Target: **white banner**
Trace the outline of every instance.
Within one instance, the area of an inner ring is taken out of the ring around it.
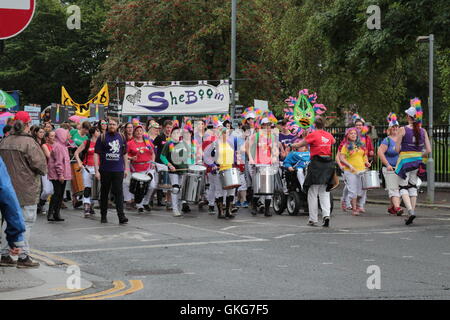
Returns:
[[[184,115],[207,114],[227,114],[229,111],[230,98],[229,93],[229,84],[225,83],[216,87],[208,84],[201,84],[189,86],[175,85],[162,87],[156,86],[149,86],[137,87],[130,85],[126,86],[122,112],[123,115]]]

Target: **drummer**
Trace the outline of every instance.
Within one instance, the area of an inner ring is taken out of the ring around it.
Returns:
[[[171,198],[172,202],[172,209],[174,217],[181,217],[182,215],[179,208],[179,199],[181,195],[181,188],[183,181],[184,174],[188,168],[188,164],[192,164],[190,145],[181,140],[181,130],[177,128],[172,131],[170,138],[161,150],[160,161],[169,168],[169,176],[172,186]]]
[[[234,148],[231,145],[227,138],[230,138],[229,134],[230,130],[220,124],[218,130],[219,135],[219,139],[214,142],[216,152],[215,156],[216,160],[215,165],[213,165],[213,170],[218,168],[219,172],[233,168],[236,164],[236,160]],[[213,181],[216,185],[215,194],[215,200],[218,210],[218,218],[221,219],[227,218],[231,219],[235,217],[234,213],[232,211],[232,206],[234,199],[234,195],[236,191],[236,188],[225,190],[222,187],[218,173]],[[223,207],[224,197],[226,202],[225,211]]]
[[[361,173],[365,171],[371,165],[368,161],[367,150],[365,144],[361,141],[357,128],[348,128],[346,134],[346,143],[343,147],[340,153],[340,162],[345,166],[344,171],[344,177],[352,207],[352,215],[357,216],[364,212],[358,204],[358,200],[360,200],[363,195],[362,182],[362,177]]]
[[[254,179],[256,172],[256,167],[278,165],[279,147],[280,144],[278,140],[271,132],[271,125],[269,119],[266,117],[261,120],[260,124],[261,128],[254,134],[250,136],[248,153],[250,166],[250,175],[252,180]],[[256,215],[259,210],[263,210],[266,217],[273,216],[270,212],[270,208],[272,196],[270,194],[259,198],[254,196],[252,200],[252,215]]]
[[[206,120],[207,122],[206,128],[207,129],[203,135],[202,143],[203,159],[207,169],[206,172],[206,178],[209,184],[209,187],[206,193],[206,198],[208,202],[208,212],[211,216],[215,214],[215,199],[216,187],[217,189],[221,186],[216,165],[212,159],[214,158],[216,153],[215,146],[214,142],[218,139],[217,129],[219,124],[218,121],[214,123],[210,117]],[[209,162],[208,159],[211,159]]]
[[[136,204],[139,213],[143,213],[144,209],[150,213],[151,209],[149,205],[150,197],[156,188],[156,181],[157,183],[155,168],[154,169],[155,154],[154,147],[148,138],[148,135],[144,140],[144,128],[142,124],[139,124],[134,127],[133,134],[134,138],[127,143],[128,156],[130,160],[130,167],[131,173],[143,173],[152,177],[149,188],[142,201]]]
[[[84,190],[83,197],[84,213],[84,217],[87,218],[91,215],[94,215],[95,213],[93,206],[91,202],[91,191],[93,184],[93,179],[95,179],[95,163],[94,161],[95,145],[100,134],[100,130],[96,127],[91,127],[89,130],[90,139],[85,141],[78,148],[75,152],[75,158],[77,161],[80,168],[82,168],[83,182]]]

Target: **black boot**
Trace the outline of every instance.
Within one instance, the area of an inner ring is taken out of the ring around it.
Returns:
[[[43,207],[45,206],[46,200],[44,200],[40,199],[38,204],[37,207],[37,215],[41,214],[42,212]]]
[[[258,198],[253,197],[251,201],[251,214],[255,216],[257,215],[258,211],[258,206],[257,208],[258,202]]]
[[[65,221],[65,219],[61,218],[60,213],[60,208],[55,208],[54,213],[54,221],[58,221],[59,222]]]
[[[47,213],[47,220],[52,222],[56,220],[55,219],[53,213],[53,208],[49,208],[48,212]]]
[[[234,212],[233,214],[232,211],[232,205],[234,198],[234,196],[228,196],[226,199],[226,206],[225,213],[226,217],[231,218],[229,219],[235,218]]]
[[[225,218],[223,207],[223,197],[219,197],[221,198],[216,198],[216,204],[218,208],[218,217],[219,219],[223,219]]]
[[[66,190],[66,199],[65,197],[64,202],[70,201],[72,200],[71,196],[71,192],[68,190]]]
[[[266,199],[265,201],[264,214],[267,217],[272,216],[272,213],[270,212],[270,208],[271,200],[270,199]]]

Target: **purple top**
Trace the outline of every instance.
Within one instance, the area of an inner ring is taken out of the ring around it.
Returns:
[[[116,133],[112,135],[106,132],[104,141],[102,141],[100,136],[95,146],[95,153],[98,153],[100,157],[100,163],[99,170],[109,172],[124,172],[125,168],[124,155],[127,151],[126,141],[124,141],[123,137],[120,133]]]
[[[420,128],[420,140],[418,145],[416,145],[416,143],[413,129],[409,128],[410,127],[405,126],[405,134],[403,138],[401,143],[401,147],[400,151],[403,152],[422,152],[424,148],[425,143],[424,130],[423,128]]]
[[[284,145],[291,143],[295,140],[296,136],[297,135],[292,134],[288,134],[288,135],[281,133],[279,133],[279,142],[280,142]]]

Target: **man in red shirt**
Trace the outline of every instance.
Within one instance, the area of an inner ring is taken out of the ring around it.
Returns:
[[[334,137],[329,133],[323,130],[325,126],[324,119],[317,117],[314,123],[316,130],[308,135],[303,141],[292,145],[293,148],[309,145],[311,160],[307,170],[307,174],[303,187],[307,190],[308,196],[309,219],[308,226],[315,226],[318,221],[318,204],[317,197],[319,197],[323,219],[323,227],[328,227],[329,225],[331,206],[330,195],[327,190],[331,187],[335,168],[335,163],[332,159],[332,154],[331,147],[336,141]]]

